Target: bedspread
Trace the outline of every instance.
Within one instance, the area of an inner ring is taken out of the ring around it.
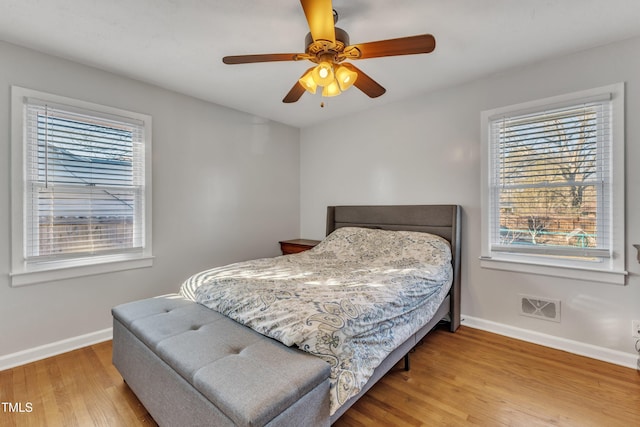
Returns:
[[[452,281],[450,244],[440,237],[425,233],[345,227],[335,231],[313,249],[297,254],[237,263],[200,272],[187,279],[180,289],[184,296],[204,305],[288,346],[296,346],[327,361],[331,366],[331,414],[363,387],[375,369],[391,351],[406,340],[431,318],[446,296]]]

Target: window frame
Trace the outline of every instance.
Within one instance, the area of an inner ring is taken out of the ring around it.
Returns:
[[[611,85],[484,111],[481,114],[481,165],[482,175],[481,198],[481,246],[480,266],[485,268],[535,274],[622,285],[626,283],[625,217],[624,126],[624,82]],[[496,172],[492,169],[492,159],[491,122],[497,115],[512,116],[532,113],[579,104],[603,97],[611,97],[611,137],[610,182],[609,189],[612,204],[607,208],[610,220],[611,251],[609,258],[600,258],[596,261],[574,260],[569,258],[492,250],[491,234],[492,230],[491,220],[496,214],[491,211],[494,207],[491,174]]]
[[[10,284],[14,287],[85,276],[153,266],[152,246],[152,181],[151,165],[152,153],[152,119],[149,115],[130,111],[16,86],[11,86],[11,259]],[[34,98],[54,104],[62,105],[89,114],[118,116],[142,122],[144,129],[144,175],[145,179],[144,190],[144,237],[142,250],[133,252],[126,250],[112,254],[72,257],[67,256],[32,262],[26,262],[27,206],[25,186],[27,182],[26,160],[25,119],[26,99]]]

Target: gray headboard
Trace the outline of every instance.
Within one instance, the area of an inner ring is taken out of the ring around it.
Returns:
[[[338,228],[351,226],[356,227],[378,228],[388,230],[401,230],[425,232],[441,236],[451,243],[454,278],[450,293],[451,297],[450,302],[451,331],[455,331],[460,324],[460,237],[461,207],[456,205],[388,205],[386,206],[328,206],[327,211],[327,235]]]

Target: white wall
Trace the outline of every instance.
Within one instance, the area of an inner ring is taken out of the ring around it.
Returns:
[[[205,268],[240,260],[279,254],[278,240],[297,237],[299,232],[299,130],[158,88],[116,75],[0,42],[0,362],[7,355],[106,329],[111,326],[110,307],[123,302],[177,291],[182,281],[189,275]],[[16,288],[9,287],[10,245],[10,143],[9,112],[11,84],[153,115],[153,247],[155,260],[154,267]]]
[[[345,118],[334,137],[327,138],[323,126],[304,128],[301,135],[301,237],[320,238],[324,235],[326,205],[336,204],[414,204],[455,203],[463,206],[462,312],[483,321],[497,322],[511,330],[522,329],[577,342],[631,355],[635,339],[631,339],[631,319],[640,319],[640,269],[632,243],[640,243],[640,170],[635,163],[640,153],[640,38],[511,70],[486,78]],[[627,286],[621,286],[582,282],[574,280],[480,269],[480,111],[604,85],[626,81],[626,102],[627,268],[630,274]],[[562,306],[562,322],[558,323],[518,316],[518,293],[560,299]]]
[[[640,269],[632,243],[640,243],[640,220],[636,213],[640,205],[640,172],[634,162],[640,155],[640,38],[525,67],[345,118],[350,126],[341,126],[337,137],[327,138],[322,125],[298,130],[109,73],[0,42],[0,101],[0,153],[0,363],[5,356],[111,327],[110,307],[126,301],[175,291],[187,275],[207,267],[245,259],[278,254],[277,240],[292,237],[322,238],[327,204],[367,204],[457,203],[463,205],[463,313],[476,318],[630,354],[634,353],[629,320],[640,319]],[[627,82],[627,263],[630,276],[626,287],[480,269],[478,259],[480,251],[480,111],[488,109],[618,82]],[[154,267],[17,288],[9,287],[10,171],[9,89],[12,84],[153,115],[153,218],[155,263]],[[562,300],[562,323],[555,323],[517,316],[518,292]]]

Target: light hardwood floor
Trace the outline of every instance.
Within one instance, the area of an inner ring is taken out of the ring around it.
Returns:
[[[454,335],[442,329],[434,331],[411,355],[411,371],[405,372],[399,364],[337,422],[334,426],[465,426],[640,426],[640,375],[637,371],[476,330],[463,326]],[[12,403],[12,408],[3,403],[0,409],[0,426],[152,426],[156,424],[123,381],[111,363],[111,342],[105,342],[38,362],[0,372],[0,401]],[[18,403],[24,412],[12,412]]]

